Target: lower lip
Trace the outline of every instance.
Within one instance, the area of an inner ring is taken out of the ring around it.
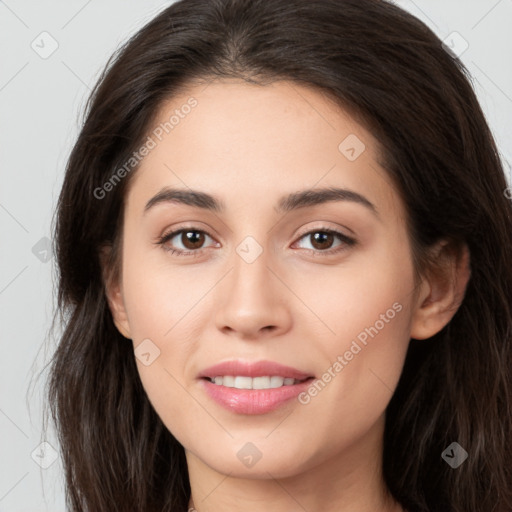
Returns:
[[[230,411],[240,414],[253,415],[268,413],[278,408],[291,399],[295,397],[308,388],[313,380],[313,377],[297,384],[262,390],[257,390],[239,389],[215,384],[207,379],[201,379],[205,390],[208,395],[219,404]]]

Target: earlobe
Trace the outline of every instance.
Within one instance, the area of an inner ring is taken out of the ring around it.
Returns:
[[[451,320],[462,303],[470,276],[470,257],[467,245],[458,246],[443,240],[434,249],[433,261],[435,261],[435,268],[430,271],[421,284],[421,288],[416,301],[412,320],[410,337],[414,339],[426,339],[432,337],[444,328]]]
[[[102,271],[102,275],[106,299],[113,319],[114,324],[124,338],[131,339],[130,329],[119,278],[117,273],[115,277],[111,269],[112,263],[110,259],[112,248],[111,246],[103,246],[100,251],[100,260]]]

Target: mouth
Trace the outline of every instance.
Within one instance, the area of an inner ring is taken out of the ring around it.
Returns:
[[[283,405],[306,389],[315,378],[314,376],[298,369],[268,361],[249,362],[238,360],[233,360],[218,364],[202,371],[197,377],[203,382],[203,387],[209,397],[223,407],[235,413],[251,415],[268,413]]]

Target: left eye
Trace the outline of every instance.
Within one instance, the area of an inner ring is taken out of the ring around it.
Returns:
[[[307,247],[305,249],[323,252],[335,252],[347,246],[355,245],[355,240],[337,231],[329,229],[320,229],[311,231],[303,235],[300,240],[304,239],[309,240],[312,247]],[[330,251],[336,238],[340,241],[335,251]]]
[[[163,235],[156,243],[162,246],[165,250],[178,255],[183,255],[198,254],[204,249],[203,245],[208,237],[212,241],[214,240],[207,233],[201,230],[188,228],[179,230]],[[335,230],[327,229],[317,229],[304,234],[298,240],[309,239],[312,247],[305,247],[305,249],[323,253],[330,253],[337,252],[355,244],[355,240]],[[334,243],[336,238],[341,242],[332,249]],[[178,247],[180,243],[183,247]],[[176,242],[172,241],[176,238]]]

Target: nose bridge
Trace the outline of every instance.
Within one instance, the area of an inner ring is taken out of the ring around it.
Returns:
[[[290,315],[282,296],[283,290],[279,290],[280,283],[272,273],[273,260],[266,244],[260,242],[253,236],[246,236],[235,248],[229,263],[231,271],[227,277],[229,283],[222,290],[216,314],[216,324],[219,329],[237,331],[248,336],[253,336],[262,329],[270,327],[282,329],[290,322]]]
[[[235,253],[232,259],[233,270],[231,279],[233,280],[232,287],[233,292],[238,295],[239,300],[249,303],[258,300],[269,300],[272,286],[271,279],[272,273],[269,268],[273,264],[269,255],[268,245],[263,241],[259,242],[254,236],[248,235],[235,247]]]

